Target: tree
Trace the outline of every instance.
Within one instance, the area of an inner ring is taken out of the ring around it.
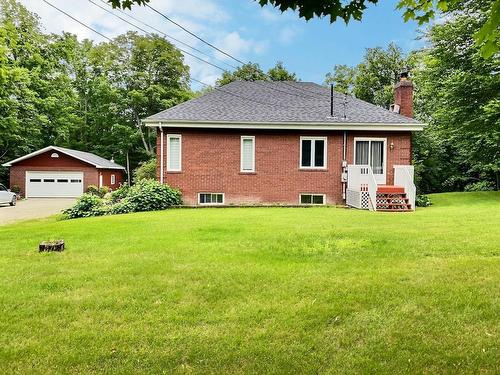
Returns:
[[[383,107],[388,108],[393,102],[393,89],[394,85],[398,80],[401,70],[410,65],[410,60],[405,56],[400,48],[391,42],[385,50],[380,47],[367,49],[362,61],[356,67],[349,67],[345,65],[336,65],[332,73],[327,73],[325,80],[325,84],[334,84],[334,89],[340,92],[350,94],[358,98]]]
[[[219,86],[225,85],[231,82],[240,80],[247,81],[297,81],[296,74],[288,72],[281,62],[277,62],[276,65],[268,70],[267,74],[263,71],[259,64],[250,62],[239,67],[233,72],[229,72],[227,71],[223,72],[222,77],[216,81],[216,85]]]
[[[269,4],[279,9],[283,12],[287,10],[298,11],[299,15],[307,20],[317,17],[329,17],[331,23],[335,22],[338,18],[342,19],[346,24],[352,19],[360,21],[362,19],[363,13],[369,4],[377,4],[379,0],[353,0],[349,1],[335,0],[256,0],[262,6]],[[476,0],[400,0],[397,5],[397,9],[402,9],[404,12],[403,16],[405,21],[412,19],[417,20],[420,25],[427,23],[434,17],[437,11],[445,12],[455,6]],[[488,20],[474,35],[476,43],[480,46],[483,57],[488,58],[499,51],[500,37],[500,0],[494,0],[489,10],[489,16]],[[120,7],[130,9],[133,4],[146,5],[151,0],[107,0],[114,7]]]
[[[431,169],[427,164],[425,171],[433,176],[423,176],[428,180],[437,176],[439,180],[431,184],[427,180],[426,184],[435,186],[434,190],[451,190],[462,189],[468,184],[480,181],[495,181],[498,190],[500,183],[500,100],[499,95],[500,77],[497,73],[500,60],[498,56],[488,60],[482,58],[478,47],[473,41],[475,30],[480,29],[487,20],[487,14],[492,2],[491,0],[479,0],[472,2],[468,2],[447,12],[445,21],[430,28],[426,36],[430,43],[429,47],[420,52],[414,73],[414,80],[418,88],[416,99],[417,116],[429,124],[422,135],[415,149],[417,164],[428,163],[430,155],[434,160],[438,150],[439,160],[431,161]]]

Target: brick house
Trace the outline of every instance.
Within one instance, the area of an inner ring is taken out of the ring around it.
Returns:
[[[346,204],[354,207],[378,210],[414,210],[415,191],[411,161],[411,132],[423,130],[423,124],[411,118],[413,86],[405,74],[395,89],[395,104],[388,110],[336,92],[320,85],[304,82],[255,82],[237,81],[144,119],[145,125],[157,128],[157,174],[159,181],[180,189],[185,203],[193,205],[268,204]]]
[[[78,197],[86,190],[89,185],[104,186],[115,189],[123,183],[125,168],[112,161],[91,153],[54,146],[49,146],[3,164],[3,166],[10,167],[10,187],[18,186],[21,191],[21,195],[27,198],[50,197]]]

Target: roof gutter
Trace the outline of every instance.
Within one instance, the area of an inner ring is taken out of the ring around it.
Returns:
[[[254,122],[220,122],[198,121],[194,122],[182,121],[168,121],[150,120],[146,119],[142,122],[149,127],[161,127],[190,128],[207,128],[230,129],[243,129],[288,130],[351,130],[374,131],[422,131],[426,124],[420,123],[330,123],[313,122],[309,123],[298,123],[274,122],[270,123]]]

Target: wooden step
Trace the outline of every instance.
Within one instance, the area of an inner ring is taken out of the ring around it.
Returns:
[[[377,208],[377,212],[412,212],[412,210],[410,209],[381,209]]]
[[[395,185],[378,185],[377,188],[377,193],[384,194],[401,194],[405,193],[404,187]]]

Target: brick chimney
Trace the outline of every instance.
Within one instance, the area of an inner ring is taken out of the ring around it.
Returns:
[[[413,84],[409,77],[409,72],[406,70],[400,74],[400,81],[395,85],[394,94],[394,100],[393,111],[410,118],[413,117]]]

